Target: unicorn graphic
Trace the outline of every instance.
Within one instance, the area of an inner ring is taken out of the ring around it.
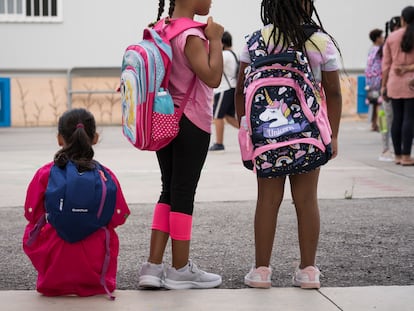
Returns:
[[[265,98],[268,104],[265,111],[264,111],[259,115],[259,119],[264,122],[274,121],[269,124],[269,128],[273,128],[283,126],[289,124],[289,121],[286,115],[290,115],[288,110],[285,106],[286,106],[283,99],[280,101],[272,101],[266,89],[265,90]],[[285,111],[282,111],[282,108],[285,108]]]

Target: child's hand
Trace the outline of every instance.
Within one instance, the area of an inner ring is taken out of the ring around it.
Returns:
[[[403,75],[406,71],[405,67],[401,66],[399,66],[394,69],[395,73],[399,76]]]
[[[209,17],[207,21],[207,25],[205,29],[205,34],[208,40],[210,41],[219,40],[221,41],[222,36],[224,32],[224,28],[223,26],[219,24],[214,22],[212,17]]]

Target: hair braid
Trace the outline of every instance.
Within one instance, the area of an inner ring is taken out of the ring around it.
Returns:
[[[162,15],[164,11],[165,4],[165,0],[159,0],[159,5],[157,19],[155,20],[159,21],[160,20]]]
[[[324,29],[321,22],[312,0],[263,0],[261,7],[261,18],[264,25],[274,24],[274,27],[270,36],[273,40],[274,44],[274,50],[270,53],[274,53],[276,48],[280,45],[282,52],[293,46],[297,49],[302,50],[306,53],[305,43],[309,39],[304,30],[303,24],[310,25],[320,29],[323,32],[330,36],[336,47],[339,49],[335,41]],[[311,18],[313,14],[315,14],[317,22]],[[311,41],[316,48],[318,47]]]
[[[169,14],[169,17],[172,17],[175,7],[175,0],[170,0]]]

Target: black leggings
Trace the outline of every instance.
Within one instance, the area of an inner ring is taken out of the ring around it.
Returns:
[[[180,121],[180,131],[177,137],[167,146],[156,152],[161,171],[162,191],[160,196],[159,203],[170,204],[172,212],[180,212],[188,215],[192,215],[194,206],[194,199],[197,186],[200,176],[207,154],[210,141],[210,134],[196,127],[184,114]]]
[[[393,116],[393,120],[391,129],[391,133],[394,149],[395,155],[411,155],[411,151],[413,139],[414,127],[414,98],[410,98],[408,99],[392,99]]]

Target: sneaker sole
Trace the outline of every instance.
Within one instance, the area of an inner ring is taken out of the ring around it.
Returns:
[[[162,280],[159,278],[158,277],[145,275],[146,276],[140,276],[139,279],[139,287],[144,288],[150,289],[161,288],[163,287]]]
[[[220,279],[216,281],[204,282],[181,281],[173,281],[175,280],[166,279],[164,284],[165,288],[170,289],[178,290],[183,289],[205,289],[214,288],[218,286],[222,283],[222,279],[220,277]]]
[[[320,282],[301,282],[294,280],[293,286],[294,285],[296,287],[300,287],[302,289],[318,289],[322,286],[320,286]]]
[[[254,288],[261,288],[266,289],[271,288],[271,282],[264,282],[252,281],[245,279],[244,283],[248,286]]]

